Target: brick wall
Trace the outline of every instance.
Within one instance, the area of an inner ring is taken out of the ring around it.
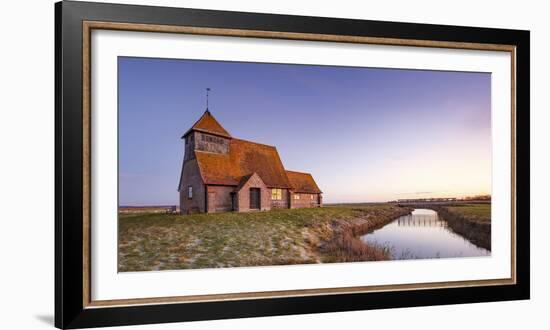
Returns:
[[[199,171],[196,159],[192,159],[184,163],[183,168],[181,186],[179,187],[180,191],[180,210],[181,214],[187,214],[192,213],[205,212],[205,191]],[[192,199],[188,198],[188,187],[193,186],[193,190]]]
[[[232,211],[232,199],[231,194],[234,190],[234,187],[230,186],[208,186],[206,187],[208,194],[208,200],[207,205],[208,209],[208,213],[221,212],[225,212]]]
[[[292,193],[291,196],[291,208],[305,208],[318,207],[322,201],[320,201],[320,194],[298,193]],[[299,199],[296,199],[295,196],[299,196]]]
[[[271,205],[272,208],[289,208],[289,198],[290,194],[288,189],[282,189],[282,199],[280,200],[273,200],[271,199],[272,193],[271,189],[269,189],[269,198]]]

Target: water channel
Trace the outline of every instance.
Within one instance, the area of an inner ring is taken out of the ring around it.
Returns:
[[[427,209],[415,209],[411,214],[400,217],[385,226],[363,236],[360,238],[367,243],[380,245],[389,248],[393,259],[416,259],[461,257],[490,256],[491,251],[482,248],[475,245],[449,228],[446,221],[438,216],[437,212]]]

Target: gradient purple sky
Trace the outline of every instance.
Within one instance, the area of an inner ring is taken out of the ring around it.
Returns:
[[[183,156],[183,141],[179,138],[205,111],[205,87],[211,87],[210,111],[233,137],[276,146],[286,169],[312,173],[324,195],[324,202],[349,202],[382,201],[403,198],[460,196],[491,193],[491,77],[489,73],[454,72],[322,66],[137,58],[119,57],[119,205],[176,205],[178,200],[177,188]]]

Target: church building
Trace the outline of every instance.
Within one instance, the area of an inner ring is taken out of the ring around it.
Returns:
[[[178,189],[180,196],[180,210],[181,214],[223,212],[232,211],[245,212],[258,210],[269,210],[273,208],[309,208],[322,206],[322,193],[310,173],[291,171],[285,169],[276,148],[272,146],[234,138],[224,129],[207,108],[203,115],[182,137],[185,142],[185,154]]]

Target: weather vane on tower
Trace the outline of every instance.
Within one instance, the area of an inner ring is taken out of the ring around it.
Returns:
[[[211,89],[210,88],[206,88],[206,109],[208,112],[209,108],[209,93]]]

